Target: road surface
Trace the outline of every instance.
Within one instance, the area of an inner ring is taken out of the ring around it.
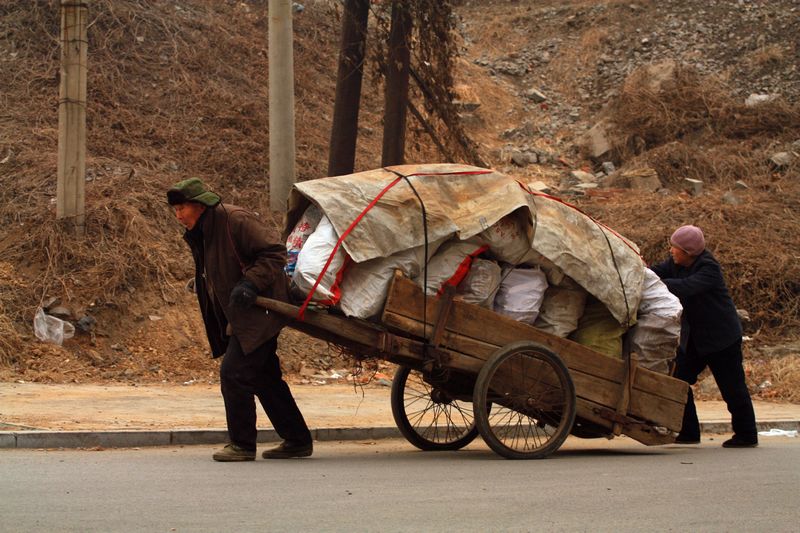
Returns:
[[[0,531],[149,531],[346,531],[437,531],[796,531],[800,520],[800,438],[762,438],[761,448],[737,450],[719,448],[724,436],[717,436],[700,446],[647,448],[623,436],[612,441],[571,439],[551,458],[537,461],[509,461],[494,454],[480,440],[457,452],[420,452],[403,440],[317,443],[314,456],[310,459],[224,464],[211,461],[212,446],[102,450],[0,450]]]

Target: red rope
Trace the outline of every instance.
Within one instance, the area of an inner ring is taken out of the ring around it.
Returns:
[[[298,312],[297,319],[301,321],[304,319],[304,314],[317,288],[343,241],[365,216],[367,212],[373,208],[387,191],[392,188],[402,179],[414,176],[422,175],[427,176],[462,175],[476,175],[494,172],[491,170],[486,170],[463,172],[422,173],[415,173],[408,175],[403,175],[389,169],[384,169],[397,175],[398,177],[381,190],[377,196],[369,203],[340,236],[322,270],[315,282],[312,288]]]

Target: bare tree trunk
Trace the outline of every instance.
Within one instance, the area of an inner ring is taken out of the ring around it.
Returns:
[[[408,99],[410,54],[408,42],[411,33],[412,21],[407,7],[403,1],[395,1],[392,6],[392,13],[391,26],[388,42],[388,53],[386,78],[382,166],[402,164],[404,159],[406,115]]]
[[[341,41],[335,100],[329,150],[328,175],[334,176],[352,173],[354,169],[358,126],[358,122],[366,42],[369,8],[370,0],[346,0],[342,20]]]

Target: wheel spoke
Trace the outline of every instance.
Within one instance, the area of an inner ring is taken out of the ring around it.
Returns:
[[[477,379],[474,396],[474,415],[482,435],[492,449],[508,458],[541,458],[558,448],[569,433],[575,414],[575,404],[574,389],[567,368],[560,359],[545,348],[530,342],[522,341],[501,349],[488,360]],[[484,402],[490,402],[494,407],[491,413],[484,415],[477,407]]]
[[[402,434],[414,445],[424,450],[447,449],[459,449],[473,440],[477,435],[477,431],[471,410],[466,409],[463,401],[455,399],[444,390],[427,382],[419,371],[411,370],[406,367],[400,367],[395,377],[392,388],[392,408],[395,419]]]

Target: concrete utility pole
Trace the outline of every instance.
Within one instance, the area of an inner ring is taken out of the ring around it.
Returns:
[[[292,0],[269,0],[268,9],[269,114],[269,157],[270,161],[269,182],[270,208],[274,211],[285,211],[290,190],[295,180],[295,132],[294,97]]]
[[[87,32],[88,2],[77,0],[61,0],[61,62],[60,75],[58,157],[56,214],[58,219],[68,219],[76,235],[83,235],[85,231],[85,180],[86,134],[87,58]]]
[[[342,21],[341,40],[335,100],[329,150],[328,176],[336,176],[352,173],[354,169],[358,127],[358,123],[369,10],[370,0],[345,0]]]
[[[384,128],[383,139],[382,166],[396,165],[404,163],[404,157],[406,122],[406,114],[408,102],[410,52],[408,43],[412,26],[412,21],[406,3],[396,1],[392,3],[391,25],[390,34],[388,40],[388,50],[385,95]]]

